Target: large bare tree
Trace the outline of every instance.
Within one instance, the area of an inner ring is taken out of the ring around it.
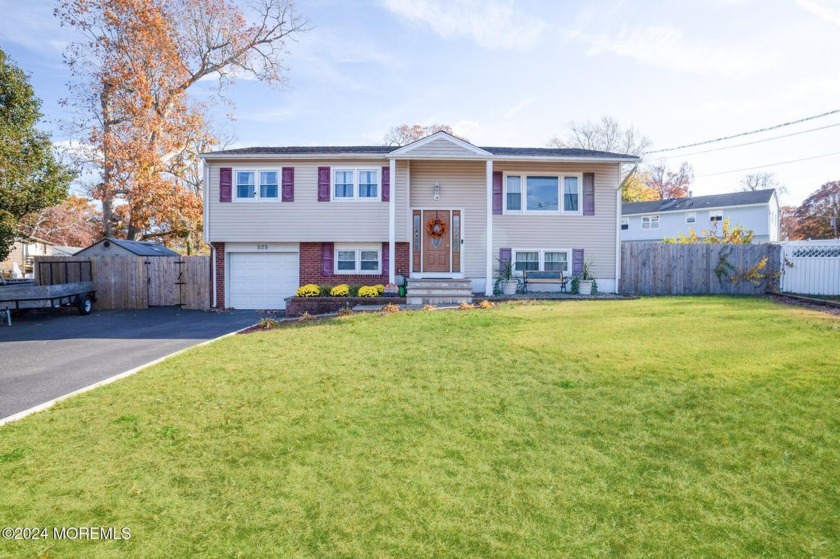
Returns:
[[[611,116],[603,116],[600,120],[596,121],[589,120],[584,122],[569,122],[567,132],[563,135],[554,135],[547,144],[552,147],[563,148],[575,148],[631,155],[641,157],[652,144],[651,139],[634,126],[625,126]],[[638,175],[640,171],[640,163],[621,165],[621,186],[625,201],[637,201],[651,198],[654,194],[644,191],[644,183]]]

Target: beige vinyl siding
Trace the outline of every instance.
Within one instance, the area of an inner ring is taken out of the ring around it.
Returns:
[[[595,216],[561,215],[507,214],[493,216],[493,256],[497,258],[500,248],[527,249],[573,249],[584,248],[584,259],[593,261],[596,276],[605,279],[615,279],[617,210],[616,193],[619,182],[619,165],[614,163],[606,164],[587,163],[583,164],[533,163],[519,162],[495,162],[494,171],[520,173],[586,173],[591,172],[595,174]]]
[[[418,157],[421,158],[461,158],[468,159],[483,158],[485,157],[443,138],[439,138],[419,147],[410,150],[406,155],[412,158]]]
[[[410,170],[410,208],[443,209],[463,209],[463,219],[464,243],[462,248],[463,270],[466,277],[485,278],[486,235],[486,163],[482,161],[424,161],[412,160]],[[436,180],[440,185],[441,195],[439,200],[433,200],[433,188]]]
[[[396,161],[396,178],[391,181],[391,196],[395,203],[395,236],[397,242],[404,242],[409,240],[407,236],[407,220],[402,218],[407,214],[408,209],[407,188],[407,178],[410,173],[409,168],[410,163],[407,161]]]
[[[380,200],[318,202],[318,167],[327,166],[334,168],[381,168],[389,164],[388,159],[336,162],[325,160],[277,160],[208,161],[210,176],[208,200],[209,238],[211,242],[318,242],[323,241],[382,242],[388,240],[388,203]],[[219,170],[222,166],[234,169],[233,188],[235,194],[235,171],[256,169],[279,170],[283,167],[295,167],[294,202],[282,202],[278,200],[258,200],[219,202]],[[397,203],[405,205],[405,194],[400,195],[392,183],[391,194]],[[401,162],[396,175],[404,172],[405,162]],[[405,226],[403,222],[401,235],[396,240],[404,240]]]

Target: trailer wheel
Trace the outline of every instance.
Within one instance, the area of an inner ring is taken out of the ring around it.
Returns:
[[[93,305],[92,299],[90,295],[85,295],[82,299],[78,305],[79,315],[87,315],[91,314]]]

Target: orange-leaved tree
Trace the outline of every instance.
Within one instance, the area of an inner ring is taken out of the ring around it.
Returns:
[[[96,171],[90,194],[102,204],[104,234],[139,239],[183,240],[188,250],[200,232],[202,183],[197,154],[218,143],[205,116],[206,105],[188,97],[188,90],[205,77],[219,98],[225,99],[225,91],[238,75],[249,74],[260,80],[275,84],[284,82],[283,62],[287,41],[303,30],[307,24],[298,17],[291,0],[259,0],[247,15],[235,0],[66,0],[55,10],[62,23],[76,29],[84,38],[70,45],[65,56],[73,77],[67,104],[73,111],[71,123],[89,147],[81,161]]]

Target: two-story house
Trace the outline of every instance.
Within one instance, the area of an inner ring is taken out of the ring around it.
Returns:
[[[441,131],[404,147],[368,146],[234,148],[205,154],[204,233],[214,260],[214,307],[279,309],[301,284],[360,284],[393,283],[398,274],[409,278],[448,278],[468,281],[473,292],[492,294],[500,260],[513,261],[517,270],[561,270],[568,275],[579,273],[584,261],[591,261],[602,291],[615,292],[619,273],[619,164],[638,161],[634,156],[575,149],[478,147]]]
[[[722,232],[723,221],[728,220],[731,227],[741,226],[754,232],[754,242],[775,242],[779,240],[779,202],[774,189],[761,190],[662,200],[646,202],[626,203],[622,204],[621,229],[621,240],[625,242],[657,242],[667,238],[676,238],[679,234],[687,235],[691,229],[700,234],[702,230]]]

